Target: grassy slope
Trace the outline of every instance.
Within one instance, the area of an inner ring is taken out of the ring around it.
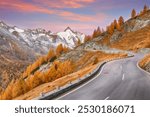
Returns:
[[[118,48],[124,50],[133,50],[135,51],[141,48],[150,48],[150,26],[146,26],[148,27],[144,27],[144,28],[137,31],[131,32],[129,32],[123,35],[123,37],[118,41],[112,44],[111,47],[116,48]]]
[[[139,15],[134,18],[132,18],[125,22],[125,23],[122,28],[123,28],[121,32],[120,31],[121,36],[117,39],[118,40],[112,43],[110,43],[110,47],[115,48],[117,48],[123,50],[130,50],[137,51],[138,49],[145,48],[150,48],[150,25],[146,23],[147,22],[149,21],[150,17],[150,10],[149,10],[143,14]],[[134,26],[134,30],[137,30],[135,31],[129,31],[133,29]],[[144,21],[145,23],[145,27],[144,25]],[[143,26],[144,26],[143,28],[140,27]],[[107,43],[106,39],[105,40]]]

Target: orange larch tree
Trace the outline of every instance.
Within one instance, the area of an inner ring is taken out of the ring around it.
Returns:
[[[16,81],[13,86],[12,91],[12,97],[14,98],[18,96],[27,92],[28,88],[25,81],[22,79],[20,79]]]
[[[32,89],[40,85],[41,83],[42,85],[42,80],[40,76],[40,72],[38,71],[36,71],[33,76],[32,76],[30,81],[31,83],[31,87]]]
[[[134,18],[136,16],[136,12],[135,9],[133,9],[131,14],[131,18]]]
[[[144,13],[146,13],[149,9],[150,8],[146,5],[144,5],[143,12]]]
[[[63,48],[63,52],[65,53],[69,51],[69,48],[65,46]]]
[[[110,26],[107,27],[107,29],[108,33],[112,35],[114,31],[115,28],[114,23],[113,21]]]
[[[119,25],[122,26],[124,23],[124,19],[121,15],[118,20]]]
[[[97,36],[97,30],[94,30],[92,37],[92,38],[96,38]]]
[[[97,36],[100,36],[102,32],[99,26],[97,29]]]
[[[114,23],[114,28],[118,27],[117,26],[117,20],[115,18],[113,25]]]
[[[121,28],[120,23],[117,23],[116,28],[118,31],[121,31]]]
[[[12,80],[7,87],[1,94],[1,100],[9,100],[13,98],[12,95],[12,91],[14,82],[16,81]]]
[[[89,41],[93,38],[89,35],[87,36],[85,36],[84,41],[85,42]]]
[[[102,31],[101,33],[101,30],[99,26],[98,28],[94,30],[92,37],[95,38],[101,35]]]
[[[47,60],[48,60],[55,56],[55,51],[52,49],[50,49],[47,55]]]
[[[82,45],[81,44],[81,40],[79,38],[76,44],[76,46]]]
[[[59,56],[63,51],[63,45],[61,44],[59,44],[56,49],[56,55]]]

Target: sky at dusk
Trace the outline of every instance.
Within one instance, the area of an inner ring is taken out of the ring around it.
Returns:
[[[109,24],[115,19],[118,19],[119,15],[124,17],[124,19],[128,19],[130,16],[131,10],[134,8],[138,11],[142,9],[145,4],[146,4],[150,7],[150,0],[0,0],[0,19],[10,25],[15,25],[21,28],[27,29],[28,28],[34,29],[35,28],[43,28],[47,30],[51,30],[53,32],[63,31],[66,27],[70,27],[74,30],[82,32],[86,34],[91,34],[95,28],[99,26],[102,28],[104,28]]]

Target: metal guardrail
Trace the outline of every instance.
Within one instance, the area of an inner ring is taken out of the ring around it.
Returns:
[[[50,92],[43,94],[45,93],[41,93],[39,97],[33,99],[36,100],[48,100],[53,99],[59,96],[60,95],[65,93],[71,90],[72,89],[73,89],[86,82],[94,77],[99,71],[106,62],[103,62],[99,64],[97,68],[88,74],[74,81],[70,82],[67,84],[61,87],[58,87],[54,90]]]

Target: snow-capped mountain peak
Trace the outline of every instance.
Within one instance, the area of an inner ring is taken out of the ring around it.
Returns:
[[[9,35],[9,38],[11,38],[17,41],[18,41],[19,45],[23,45],[21,46],[27,48],[30,50],[38,54],[46,54],[49,50],[51,48],[55,48],[60,44],[61,44],[72,49],[77,45],[78,40],[81,40],[79,41],[83,42],[85,35],[83,33],[75,32],[69,27],[66,28],[65,31],[56,33],[52,33],[51,31],[46,31],[46,30],[41,28],[33,29],[21,29],[16,26],[10,27],[12,26],[9,26],[3,22],[1,20],[0,25],[0,34],[4,34],[4,36]]]
[[[73,31],[69,26],[63,31],[65,32],[70,31],[68,32],[73,32]]]
[[[79,39],[81,42],[84,42],[84,37],[86,36],[82,33],[78,33],[74,31],[69,27],[68,27],[63,31],[65,32],[58,32],[57,34],[59,37],[60,38],[65,41],[69,48],[74,48],[76,45]]]

